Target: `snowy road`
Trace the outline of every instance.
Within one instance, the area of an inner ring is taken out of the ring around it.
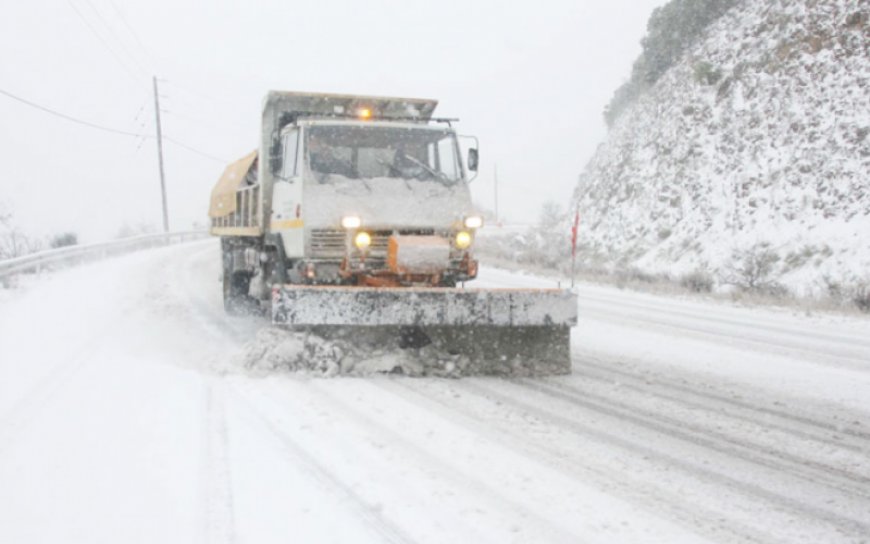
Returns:
[[[241,368],[239,352],[264,321],[224,317],[220,302],[217,243],[210,241],[145,252],[58,273],[16,292],[0,292],[0,542],[713,542],[870,542],[870,321],[681,301],[593,286],[581,288],[580,323],[573,335],[574,375],[540,380],[367,378],[318,379],[295,375],[252,373]],[[553,282],[485,268],[479,285],[549,287]]]

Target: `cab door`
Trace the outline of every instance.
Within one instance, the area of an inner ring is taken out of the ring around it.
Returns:
[[[272,210],[270,221],[270,231],[279,235],[282,241],[286,258],[301,258],[304,254],[304,221],[302,215],[302,174],[300,134],[300,129],[294,128],[284,133],[282,137],[283,158],[280,173],[276,175],[273,187]]]

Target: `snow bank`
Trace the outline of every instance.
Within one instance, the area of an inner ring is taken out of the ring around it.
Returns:
[[[255,339],[247,344],[241,357],[245,368],[268,371],[283,370],[316,376],[331,377],[340,375],[363,376],[382,373],[391,373],[419,376],[459,377],[469,365],[468,357],[451,354],[430,344],[419,348],[401,349],[398,345],[399,336],[395,329],[361,331],[357,328],[349,329],[328,335],[311,332],[299,332],[271,327],[260,330]]]

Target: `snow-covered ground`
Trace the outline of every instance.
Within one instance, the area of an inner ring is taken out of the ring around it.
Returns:
[[[305,375],[246,370],[241,363],[246,342],[267,324],[262,319],[227,318],[221,310],[217,243],[211,241],[144,252],[53,274],[0,298],[0,542],[745,542],[867,542],[870,527],[870,321],[746,309],[584,286],[580,288],[580,323],[573,335],[574,374],[568,377],[507,380],[490,378],[428,379],[387,376],[325,379]],[[481,286],[553,286],[548,280],[484,268]]]

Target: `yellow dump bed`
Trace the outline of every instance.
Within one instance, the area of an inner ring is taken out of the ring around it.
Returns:
[[[211,226],[210,230],[211,234],[221,236],[256,236],[262,234],[260,206],[260,185],[245,183],[249,172],[255,174],[258,151],[253,151],[244,157],[228,165],[212,191],[209,209],[209,215]]]

